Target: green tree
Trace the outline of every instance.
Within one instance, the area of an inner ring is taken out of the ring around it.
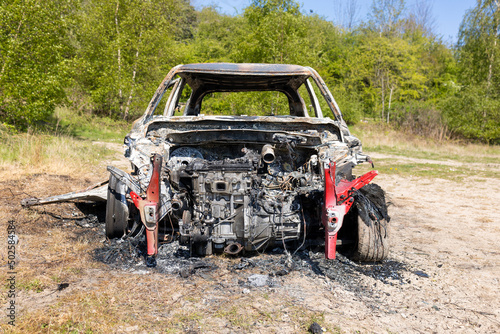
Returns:
[[[449,98],[444,105],[447,121],[453,131],[468,138],[477,138],[487,142],[498,142],[500,138],[500,105],[499,101],[500,95],[500,45],[499,41],[500,25],[500,5],[498,0],[478,0],[476,6],[467,12],[460,27],[457,48],[458,70],[462,86],[453,97]]]
[[[53,113],[55,106],[63,100],[67,57],[71,56],[71,49],[67,41],[66,29],[69,10],[69,5],[66,1],[16,0],[0,0],[0,121],[22,128],[35,124],[40,121],[45,120]]]
[[[292,0],[253,0],[251,5],[246,8],[243,15],[247,24],[246,26],[247,30],[245,34],[240,35],[238,43],[239,47],[234,52],[232,58],[238,62],[290,63],[301,63],[303,56],[308,53],[307,44],[303,43],[307,36],[305,23],[300,12],[300,7],[298,3]]]
[[[136,112],[146,105],[158,83],[169,69],[183,58],[184,43],[192,37],[191,27],[195,12],[186,0],[143,1],[117,0],[112,2],[104,0],[88,0],[83,3],[74,27],[75,34],[76,56],[73,63],[75,91],[73,97],[88,96],[88,110],[126,119],[130,113]],[[82,99],[76,103],[84,104],[86,100]]]
[[[458,93],[445,100],[443,104],[445,120],[452,131],[466,138],[474,139],[478,139],[489,144],[494,143],[500,143],[500,99],[491,97],[484,93],[486,89],[486,85],[474,85],[462,88]]]
[[[237,40],[239,36],[243,36],[246,33],[244,17],[240,16],[233,17],[228,15],[220,14],[214,7],[204,7],[201,11],[197,12],[196,19],[192,27],[193,35],[192,39],[188,41],[187,47],[184,51],[185,60],[182,61],[186,63],[199,62],[231,61],[231,55],[238,47]]]
[[[457,54],[461,77],[462,81],[467,84],[477,84],[486,83],[487,92],[496,95],[500,93],[500,43],[498,43],[500,28],[500,9],[498,0],[478,0],[477,5],[466,13],[459,29],[459,37],[457,45]]]
[[[369,14],[369,25],[377,31],[381,35],[392,35],[399,32],[402,24],[405,11],[405,0],[372,0],[371,12]]]

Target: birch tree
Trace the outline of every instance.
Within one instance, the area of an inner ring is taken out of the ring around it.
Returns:
[[[77,55],[74,60],[74,79],[81,95],[89,95],[89,104],[81,106],[91,112],[127,119],[132,112],[137,113],[141,112],[141,107],[145,107],[156,86],[171,66],[179,62],[182,56],[179,51],[187,41],[182,39],[189,38],[189,19],[194,10],[186,0],[137,1],[129,0],[117,0],[112,2],[105,0],[90,0],[83,3],[75,30],[77,31]]]
[[[445,110],[448,121],[453,130],[469,138],[479,138],[489,143],[500,141],[500,46],[499,42],[500,24],[500,15],[499,0],[478,0],[476,6],[467,12],[460,27],[457,48],[458,65],[462,86],[459,92],[446,103]]]
[[[498,42],[500,35],[500,5],[499,0],[478,0],[476,7],[467,12],[461,24],[459,31],[459,39],[457,44],[458,58],[462,74],[463,81],[477,84],[484,83],[488,93],[500,94],[500,80],[499,76],[500,64],[500,45]]]
[[[63,88],[66,71],[65,63],[67,58],[71,55],[71,49],[66,39],[66,26],[68,11],[67,3],[60,1],[22,0],[0,0],[0,121],[20,128],[35,125],[40,121],[46,120],[52,113],[57,103],[61,102],[65,96]]]

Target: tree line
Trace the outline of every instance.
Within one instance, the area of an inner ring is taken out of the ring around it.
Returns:
[[[355,21],[355,7],[344,8],[342,21],[331,22],[314,13],[304,13],[296,0],[254,0],[239,16],[222,15],[214,6],[196,10],[188,0],[0,0],[0,122],[21,129],[49,121],[56,106],[64,104],[76,112],[126,119],[136,118],[145,108],[157,86],[172,66],[182,63],[201,62],[243,62],[288,63],[311,66],[319,72],[330,87],[348,123],[354,124],[365,118],[373,118],[416,133],[441,139],[451,136],[473,139],[489,143],[500,143],[500,58],[499,29],[500,21],[499,0],[478,0],[475,7],[467,11],[460,26],[456,45],[448,46],[435,33],[429,5],[425,0],[417,0],[412,7],[403,0],[374,0],[367,20]]]

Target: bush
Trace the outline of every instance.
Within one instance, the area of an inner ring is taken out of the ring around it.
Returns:
[[[400,130],[425,137],[441,140],[446,139],[449,135],[448,127],[443,118],[441,111],[429,103],[416,101],[394,106],[391,119],[396,128]]]
[[[487,95],[485,87],[475,86],[470,86],[460,90],[460,92],[444,101],[443,108],[444,118],[450,129],[457,134],[466,138],[473,139],[478,139],[488,144],[495,143],[500,143],[500,100]]]

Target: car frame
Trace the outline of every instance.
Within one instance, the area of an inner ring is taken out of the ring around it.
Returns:
[[[109,166],[110,177],[106,197],[106,235],[110,238],[134,235],[145,230],[147,245],[146,265],[155,266],[159,242],[174,237],[190,248],[192,255],[202,256],[222,252],[235,255],[253,251],[261,251],[276,244],[292,247],[300,247],[305,244],[324,243],[326,259],[334,259],[337,244],[345,246],[347,254],[358,260],[379,261],[387,257],[389,248],[388,217],[384,192],[370,181],[378,174],[375,169],[358,177],[353,176],[353,168],[363,162],[372,162],[363,152],[360,141],[350,133],[336,102],[323,80],[313,68],[297,65],[265,64],[203,63],[176,66],[167,75],[154,94],[143,116],[134,122],[132,129],[125,139],[125,156],[131,161],[132,173]],[[213,95],[222,99],[229,94],[242,92],[256,94],[272,92],[288,103],[288,115],[249,115],[246,110],[238,110],[239,115],[207,115],[206,100]]]

